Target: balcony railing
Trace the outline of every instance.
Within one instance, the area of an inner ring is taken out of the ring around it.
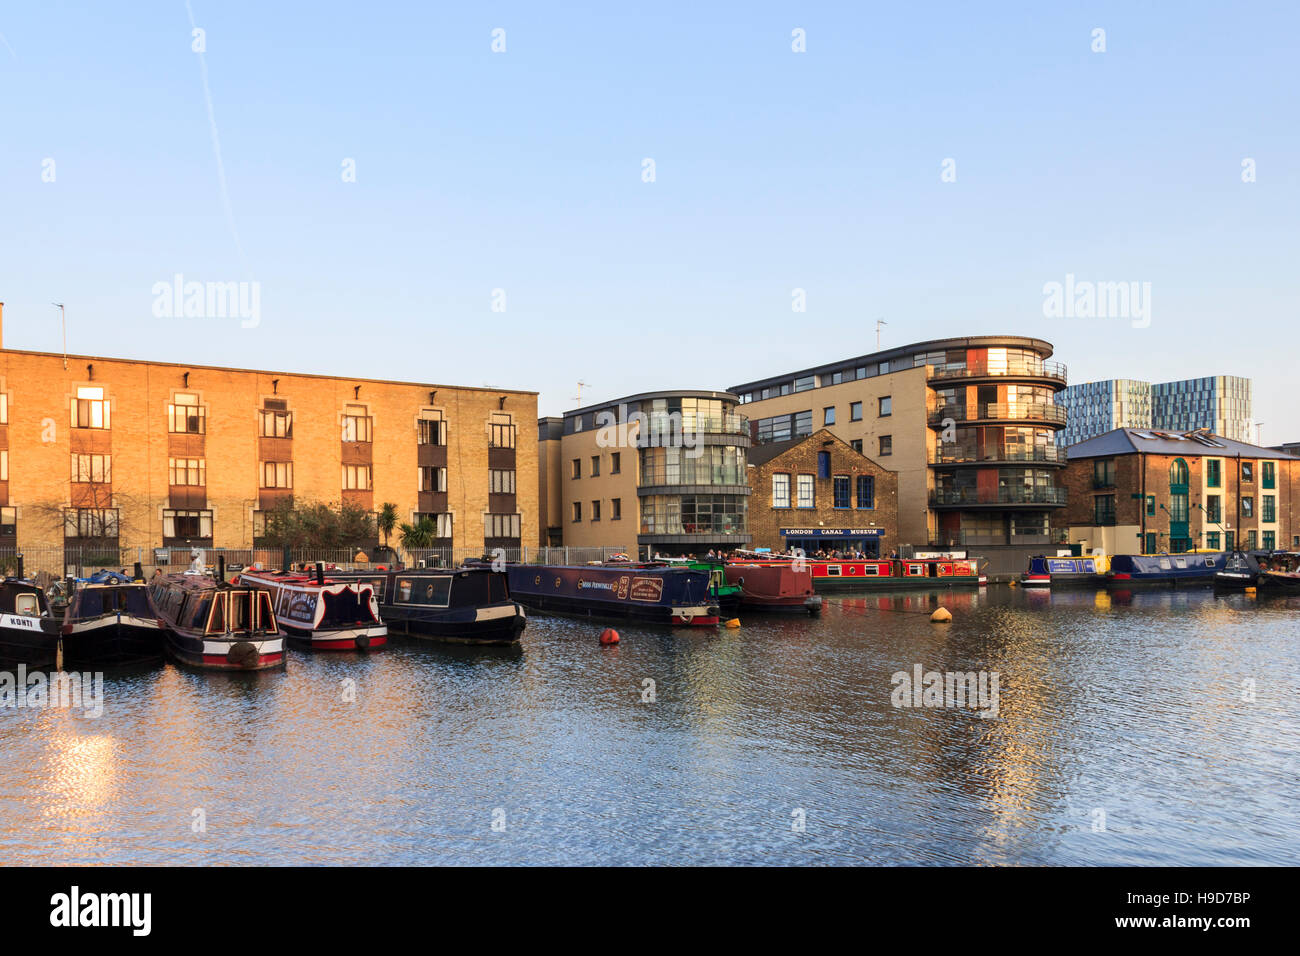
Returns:
[[[1056,463],[1063,464],[1068,461],[1067,450],[1063,447],[1049,446],[1037,446],[1030,448],[1015,446],[1004,446],[990,449],[986,447],[982,453],[970,448],[961,448],[950,445],[941,444],[931,451],[930,464],[970,464],[984,462],[1011,462]]]
[[[991,490],[983,490],[974,488],[964,489],[935,489],[930,492],[930,504],[937,506],[1023,504],[1066,505],[1066,492],[1065,488],[1047,487],[1010,487]]]
[[[937,539],[930,542],[931,547],[939,548],[999,545],[1065,545],[1068,541],[1068,531],[1064,528],[1049,528],[1047,534],[1014,534],[1009,537],[1000,533],[975,532],[960,530],[940,533]]]
[[[729,414],[717,417],[693,416],[681,416],[674,418],[650,415],[646,427],[647,434],[654,436],[675,435],[681,432],[692,434],[725,434],[750,435],[750,424],[748,418],[737,414]]]
[[[1046,403],[980,403],[972,406],[962,405],[942,405],[934,407],[929,413],[929,424],[940,425],[948,418],[955,422],[988,420],[1001,421],[1039,421],[1065,425],[1067,413],[1064,407]]]
[[[986,362],[972,363],[962,363],[930,366],[930,378],[944,380],[995,377],[1051,379],[1064,384],[1067,380],[1067,368],[1065,364],[1057,362],[1020,362],[1014,361],[990,365]]]

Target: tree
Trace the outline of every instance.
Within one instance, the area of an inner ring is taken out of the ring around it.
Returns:
[[[432,547],[437,534],[436,524],[429,517],[425,516],[416,524],[403,523],[400,527],[400,540],[403,548],[409,552]]]
[[[383,535],[384,547],[388,550],[389,538],[397,523],[398,514],[396,504],[389,502],[384,502],[377,516],[377,524],[379,532]]]
[[[303,503],[296,500],[286,500],[266,511],[265,530],[258,546],[298,549],[351,549],[371,545],[376,539],[375,521],[364,508],[346,502],[338,505],[319,503]]]

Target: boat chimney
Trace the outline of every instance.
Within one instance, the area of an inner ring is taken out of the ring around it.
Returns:
[[[325,581],[323,562],[317,562],[316,567],[317,583],[320,585],[324,585]]]
[[[217,563],[216,567],[217,571],[217,578],[220,583],[225,583],[225,570],[224,555],[220,553],[217,557]]]
[[[142,563],[138,561],[134,563],[134,577],[136,580],[143,581],[144,579]]]
[[[24,580],[24,556],[19,552],[16,556],[16,577],[20,580]]]

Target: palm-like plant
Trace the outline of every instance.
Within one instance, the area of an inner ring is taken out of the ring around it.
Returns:
[[[388,550],[389,537],[396,526],[398,515],[397,506],[390,502],[385,502],[381,506],[376,519],[378,529],[383,536],[385,549]]]
[[[402,523],[400,527],[400,540],[403,548],[409,552],[416,550],[430,548],[436,536],[437,530],[435,523],[428,516],[421,518],[417,524]]]

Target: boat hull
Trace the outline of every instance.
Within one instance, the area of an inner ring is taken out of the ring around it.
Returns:
[[[1227,555],[1220,553],[1187,553],[1168,555],[1116,555],[1112,560],[1106,583],[1108,588],[1124,590],[1147,587],[1205,587],[1214,585],[1219,572],[1225,569]]]
[[[176,662],[196,669],[220,671],[255,671],[279,669],[285,667],[284,638],[279,635],[231,639],[189,634],[168,629],[166,641],[167,654]]]
[[[62,636],[65,667],[77,669],[119,668],[154,665],[164,662],[166,654],[163,629],[156,619],[114,614],[87,620],[65,623]]]
[[[292,646],[315,651],[371,651],[379,649],[387,644],[388,625],[380,625],[334,628],[307,629],[277,617],[278,622],[284,635]]]
[[[419,640],[476,645],[505,645],[518,643],[526,624],[526,613],[523,607],[512,601],[505,604],[476,607],[450,608],[443,612],[406,615],[401,608],[388,608],[385,614],[391,632]]]
[[[727,583],[741,586],[740,605],[745,611],[806,613],[814,616],[820,614],[822,607],[822,598],[814,592],[811,569],[794,570],[793,566],[774,566],[731,564],[726,567]]]
[[[716,626],[720,620],[720,608],[709,593],[709,573],[681,568],[596,567],[541,565],[516,565],[508,568],[510,595],[530,610],[572,616],[698,627]]]
[[[3,614],[0,618],[0,668],[11,669],[23,664],[32,669],[42,669],[53,668],[56,664],[59,637],[56,624],[52,619]]]

